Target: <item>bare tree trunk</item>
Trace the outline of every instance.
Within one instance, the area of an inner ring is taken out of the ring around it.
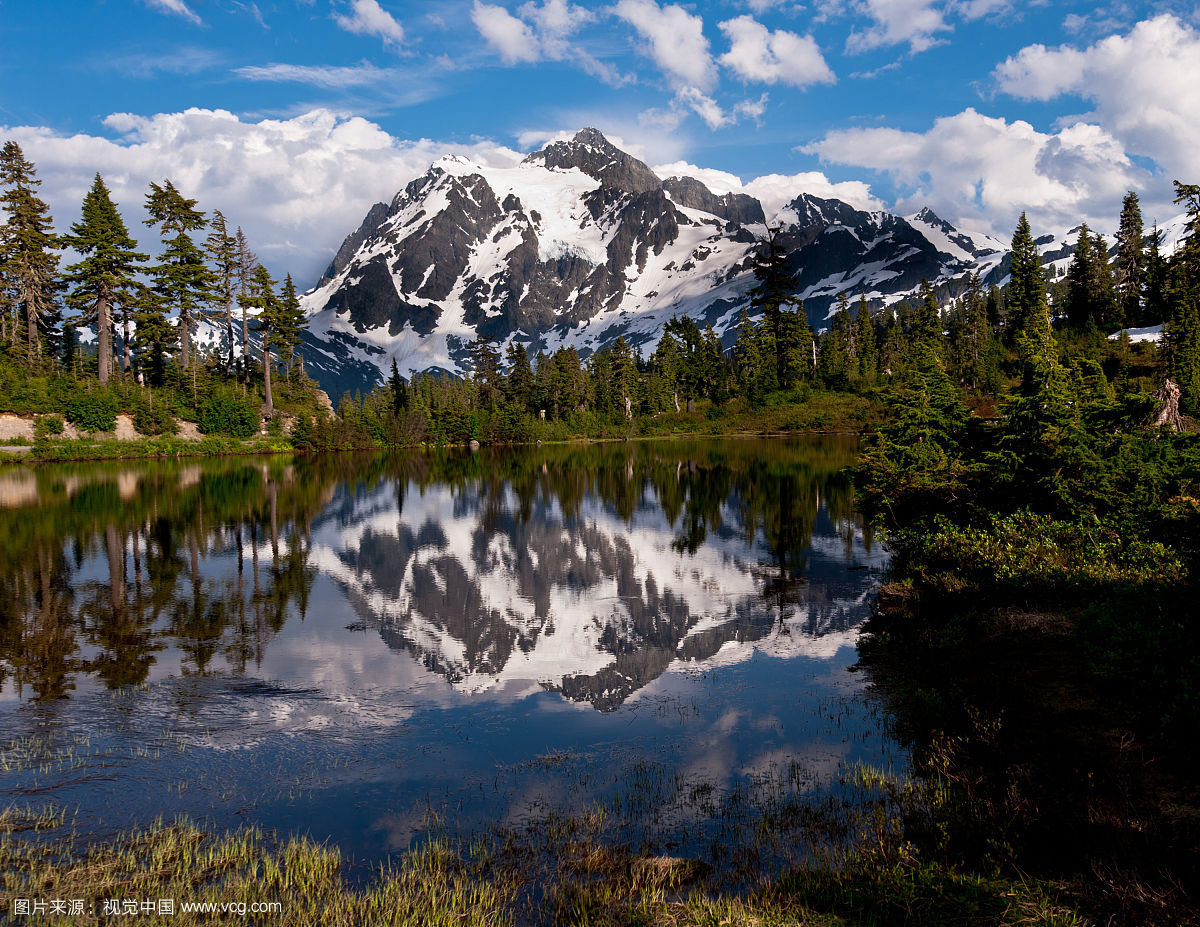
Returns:
[[[107,297],[101,296],[97,301],[96,305],[98,356],[98,380],[101,385],[107,384],[113,371],[113,349],[111,307]]]
[[[1184,430],[1187,424],[1187,418],[1179,411],[1179,403],[1182,393],[1178,385],[1168,378],[1164,380],[1163,385],[1151,396],[1156,404],[1155,410],[1152,414],[1148,423],[1151,427],[1168,428],[1177,432]]]

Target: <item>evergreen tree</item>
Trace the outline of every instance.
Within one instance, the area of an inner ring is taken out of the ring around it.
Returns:
[[[744,306],[739,316],[738,335],[733,351],[737,388],[751,406],[757,406],[764,392],[762,388],[763,369],[765,362],[760,346],[758,333]]]
[[[205,249],[212,266],[212,285],[210,293],[213,311],[223,318],[228,351],[226,363],[226,373],[232,376],[235,360],[235,344],[233,324],[233,311],[240,268],[237,239],[229,233],[227,221],[221,210],[214,210],[209,225],[211,230],[206,240]]]
[[[235,234],[235,248],[236,254],[238,303],[241,310],[242,346],[241,350],[243,383],[248,383],[251,373],[250,340],[248,312],[250,306],[245,300],[251,296],[252,283],[258,263],[257,257],[250,248],[247,238],[239,225]]]
[[[1011,249],[1011,275],[1006,294],[1008,305],[1005,335],[1009,344],[1015,344],[1018,336],[1031,324],[1040,325],[1039,315],[1046,307],[1046,284],[1040,256],[1026,216],[1023,211],[1012,240]]]
[[[847,390],[850,386],[850,372],[855,359],[854,342],[854,325],[850,314],[848,301],[845,292],[840,292],[830,329],[823,334],[820,340],[818,369],[822,380],[826,387],[837,390]]]
[[[275,335],[282,332],[286,327],[283,317],[282,303],[276,292],[276,284],[265,267],[259,263],[250,282],[249,294],[243,302],[244,308],[256,310],[256,330],[259,335],[264,377],[265,411],[268,418],[274,415],[272,375],[272,341]]]
[[[153,288],[143,286],[138,288],[136,296],[134,318],[136,322],[136,333],[133,340],[139,366],[144,361],[147,367],[150,383],[155,386],[162,386],[165,381],[167,355],[175,350],[179,330],[170,323],[161,297]]]
[[[753,270],[758,284],[748,292],[756,314],[760,314],[774,340],[776,351],[776,379],[781,389],[795,377],[789,373],[788,351],[794,347],[784,335],[786,306],[793,300],[798,284],[798,278],[788,265],[787,254],[780,239],[780,227],[772,226],[767,229],[767,237],[760,242],[759,249],[754,259]]]
[[[632,351],[621,335],[611,346],[609,352],[607,377],[610,387],[613,410],[621,415],[632,418],[637,393],[638,377]]]
[[[204,254],[188,234],[205,227],[205,214],[196,208],[197,201],[183,196],[169,179],[161,185],[152,182],[145,200],[145,207],[150,218],[144,221],[147,226],[159,226],[165,247],[161,256],[161,263],[151,268],[155,291],[167,309],[177,311],[178,319],[181,368],[188,370],[191,364],[191,326],[210,297],[211,276],[204,259]]]
[[[793,389],[803,380],[811,379],[816,373],[816,343],[803,306],[797,299],[783,304],[779,310],[777,335],[773,332],[775,352],[777,359],[776,375],[777,379],[776,388],[783,390]]]
[[[129,234],[124,222],[100,174],[96,174],[93,184],[83,202],[81,220],[72,226],[71,234],[63,237],[63,242],[81,255],[81,261],[68,267],[65,282],[73,286],[67,302],[73,307],[86,313],[89,321],[94,321],[97,333],[99,382],[104,385],[115,371],[113,340],[114,312],[119,305],[127,311],[138,299],[138,286],[135,278],[141,264],[148,260],[148,256],[135,251],[137,243]],[[127,371],[130,346],[126,342]]]
[[[1096,309],[1092,285],[1096,276],[1094,251],[1088,227],[1085,222],[1081,227],[1067,278],[1066,312],[1069,323],[1075,328],[1082,329],[1090,322],[1097,322]]]
[[[471,373],[480,397],[480,406],[485,409],[494,409],[498,406],[501,396],[500,356],[493,340],[480,333],[469,345],[469,354],[472,366]]]
[[[302,334],[307,324],[307,318],[302,309],[291,274],[287,272],[281,293],[277,326],[272,339],[277,348],[285,358],[285,376],[290,387],[292,373],[296,362],[296,349],[300,343]]]
[[[1170,263],[1170,294],[1165,346],[1170,374],[1182,391],[1181,408],[1190,413],[1200,412],[1200,185],[1183,184],[1175,180],[1176,203],[1184,205],[1187,217],[1185,231],[1178,248]]]
[[[534,412],[535,376],[525,346],[518,342],[512,341],[506,350],[506,357],[508,372],[504,384],[505,403],[511,408],[523,412]]]
[[[1144,223],[1138,196],[1135,191],[1129,191],[1124,198],[1116,241],[1117,251],[1114,276],[1123,320],[1125,325],[1138,325],[1144,320],[1143,295],[1146,284],[1146,263]]]
[[[1166,319],[1168,310],[1167,301],[1167,263],[1162,256],[1161,251],[1162,234],[1155,223],[1154,227],[1150,235],[1146,259],[1145,311],[1142,321],[1147,327],[1163,323]]]
[[[1109,261],[1108,247],[1102,235],[1096,235],[1094,241],[1092,275],[1089,284],[1093,308],[1092,314],[1098,327],[1111,330],[1121,327],[1123,322],[1112,271]]]
[[[398,371],[394,356],[391,363],[391,372],[388,382],[388,387],[391,393],[393,415],[398,417],[407,411],[409,403],[408,389]]]
[[[651,387],[651,400],[657,410],[680,412],[679,387],[683,364],[682,351],[679,343],[668,326],[664,331],[651,359],[651,365],[654,372]]]
[[[992,357],[991,345],[992,337],[987,318],[986,299],[979,274],[974,272],[969,279],[967,289],[960,301],[951,325],[950,338],[955,373],[959,382],[974,390],[993,380],[990,362]]]
[[[871,380],[875,377],[877,362],[877,353],[875,335],[875,329],[868,305],[865,293],[861,292],[855,322],[855,343],[857,355],[857,368],[859,377],[864,380]]]
[[[723,346],[711,323],[706,325],[703,337],[703,375],[708,385],[708,396],[715,405],[722,405],[729,397],[729,388],[730,372]]]
[[[42,355],[41,325],[44,317],[53,313],[60,284],[57,275],[59,257],[55,252],[58,246],[47,204],[35,194],[41,183],[37,178],[35,165],[26,159],[20,146],[10,139],[0,150],[0,205],[7,214],[7,220],[0,230],[0,290],[5,291],[12,315],[7,325],[10,343],[17,345],[20,320],[24,316],[27,360],[34,364]]]

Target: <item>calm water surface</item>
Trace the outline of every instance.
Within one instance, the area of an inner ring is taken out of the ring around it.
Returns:
[[[249,823],[328,840],[365,863],[410,846],[432,827],[460,831],[604,807],[626,839],[670,849],[712,840],[729,805],[763,793],[821,796],[848,763],[904,764],[853,666],[856,637],[885,556],[865,538],[842,467],[853,459],[853,442],[812,440],[662,442],[518,451],[124,464],[0,470],[0,804],[51,804],[67,810],[77,829],[97,838],[161,816],[184,814],[223,827]]]

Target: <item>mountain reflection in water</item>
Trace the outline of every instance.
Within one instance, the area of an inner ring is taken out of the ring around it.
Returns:
[[[834,439],[801,445],[781,441],[661,442],[513,451],[78,466],[0,472],[0,693],[9,700],[58,699],[98,683],[113,689],[173,675],[251,674],[287,621],[305,619],[315,576],[327,576],[344,595],[346,623],[377,630],[390,647],[410,654],[462,692],[502,691],[512,697],[546,689],[609,711],[675,664],[758,649],[775,655],[818,654],[846,644],[866,613],[867,579],[853,567],[880,567],[882,556],[862,533],[842,467],[852,459],[853,445]]]
[[[70,812],[71,826],[100,839],[157,817],[181,814],[221,827],[249,824],[329,841],[367,866],[423,839],[431,820],[461,830],[533,823],[552,812],[606,807],[618,839],[677,851],[729,836],[725,806],[747,828],[745,790],[785,791],[799,801],[832,787],[849,763],[891,764],[898,756],[859,675],[847,672],[883,556],[863,533],[843,469],[855,456],[853,440],[800,439],[625,443],[497,451],[100,464],[0,470],[0,804],[48,801]]]

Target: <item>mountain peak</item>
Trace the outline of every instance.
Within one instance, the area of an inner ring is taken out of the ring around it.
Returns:
[[[567,170],[576,169],[600,181],[602,185],[637,195],[661,187],[661,181],[646,164],[616,147],[597,129],[588,127],[580,130],[571,140],[554,142],[526,157],[525,163],[542,163],[547,169]]]

